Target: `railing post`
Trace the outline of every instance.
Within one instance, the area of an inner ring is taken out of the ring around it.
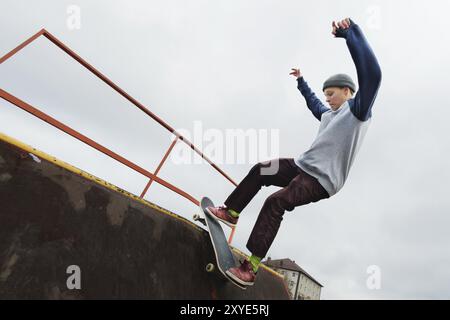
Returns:
[[[235,233],[236,227],[237,226],[235,226],[231,228],[231,232],[228,240],[228,244],[231,244]]]
[[[154,173],[155,176],[157,176],[161,168],[171,151],[175,145],[179,138],[178,134],[168,149],[160,163]],[[153,181],[153,180],[151,177],[148,183],[144,189],[140,196],[140,198],[143,198],[148,190]]]

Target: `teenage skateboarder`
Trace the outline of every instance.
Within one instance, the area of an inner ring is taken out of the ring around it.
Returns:
[[[310,149],[296,159],[286,158],[278,159],[256,164],[242,181],[220,207],[208,207],[209,211],[219,220],[229,225],[235,225],[242,211],[263,186],[275,185],[283,188],[267,198],[261,210],[246,247],[253,253],[248,262],[246,259],[239,268],[231,268],[226,273],[236,281],[244,285],[252,285],[261,261],[266,255],[277,233],[285,211],[292,211],[295,207],[322,200],[334,195],[342,188],[371,121],[371,110],[381,82],[381,70],[374,54],[358,25],[348,18],[336,23],[332,22],[332,34],[336,37],[345,39],[357,71],[359,90],[353,98],[356,87],[350,76],[343,74],[337,74],[326,80],[323,86],[323,91],[330,108],[326,107],[314,94],[303,77],[299,69],[292,69],[291,75],[297,78],[298,88],[305,99],[308,107],[316,118],[321,122],[317,136]],[[266,174],[267,168],[278,167],[277,173]]]

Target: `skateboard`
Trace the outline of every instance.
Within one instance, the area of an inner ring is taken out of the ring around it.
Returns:
[[[247,288],[237,283],[227,276],[226,271],[230,268],[236,267],[237,265],[234,257],[229,246],[223,230],[219,222],[208,212],[207,207],[214,207],[213,203],[208,197],[203,197],[200,202],[199,206],[204,217],[198,214],[194,215],[193,219],[200,222],[206,226],[208,230],[215,254],[217,267],[224,277],[240,288],[244,290]],[[206,272],[212,272],[216,269],[214,263],[208,263],[206,267]]]

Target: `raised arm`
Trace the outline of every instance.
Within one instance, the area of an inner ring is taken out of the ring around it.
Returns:
[[[301,74],[299,69],[292,69],[291,75],[297,76],[298,88],[305,99],[308,107],[315,117],[320,121],[321,119],[321,115],[325,112],[329,110],[317,97],[313,91],[310,88],[305,80]]]
[[[380,67],[377,60],[360,27],[350,19],[346,19],[337,26],[333,21],[333,33],[337,37],[345,38],[348,47],[357,70],[359,89],[354,99],[349,101],[350,108],[355,117],[362,121],[367,121],[371,116],[371,110],[379,89],[381,82],[382,75]]]

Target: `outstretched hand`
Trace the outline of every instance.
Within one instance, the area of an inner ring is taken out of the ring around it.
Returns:
[[[300,78],[302,75],[300,71],[300,69],[298,69],[292,68],[291,70],[293,71],[289,74],[292,75],[297,78]]]
[[[335,21],[332,22],[332,33],[336,38],[338,30],[338,29],[342,29],[345,30],[349,28],[351,24],[351,22],[350,18],[347,18],[340,21],[338,21],[337,25]]]

